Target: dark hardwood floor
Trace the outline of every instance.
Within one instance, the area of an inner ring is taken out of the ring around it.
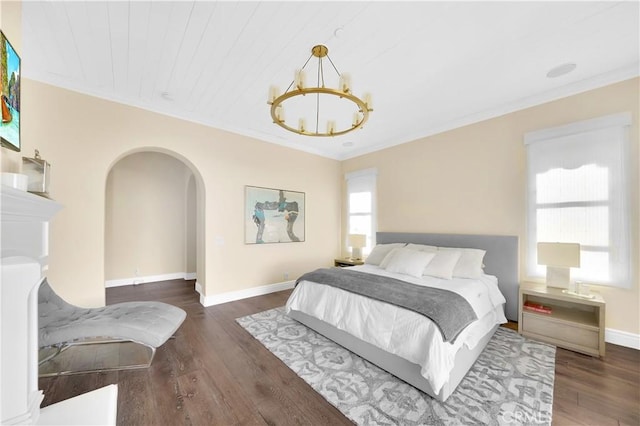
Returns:
[[[347,419],[237,324],[235,318],[284,305],[290,290],[206,308],[200,305],[193,281],[174,280],[165,282],[107,289],[107,303],[138,300],[158,300],[181,307],[187,312],[187,318],[174,338],[158,349],[150,369],[83,374],[40,379],[39,384],[45,395],[44,406],[114,383],[118,384],[118,425],[160,425],[311,424],[316,425],[352,424]],[[561,349],[557,349],[553,413],[553,425],[640,425],[640,351],[607,344],[607,357],[601,360]]]

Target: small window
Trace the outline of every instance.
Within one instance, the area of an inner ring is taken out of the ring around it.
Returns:
[[[345,176],[347,183],[347,207],[348,215],[347,234],[365,234],[367,237],[367,246],[362,249],[363,254],[367,255],[375,244],[376,220],[376,185],[377,171],[373,168],[349,173]]]

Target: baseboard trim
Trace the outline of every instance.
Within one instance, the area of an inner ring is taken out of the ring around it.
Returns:
[[[640,335],[619,330],[609,328],[605,328],[605,342],[638,350],[640,350]]]
[[[207,307],[230,302],[247,298],[264,295],[293,288],[295,284],[295,281],[286,281],[284,282],[261,286],[242,290],[229,292],[208,296],[203,296],[201,292],[200,302],[203,306]]]
[[[145,283],[159,282],[164,281],[177,279],[181,279],[188,280],[195,279],[195,273],[179,272],[174,273],[164,274],[157,275],[143,276],[112,280],[105,280],[105,288],[117,287],[121,286],[134,285]]]

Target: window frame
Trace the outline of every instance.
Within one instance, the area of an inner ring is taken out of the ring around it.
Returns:
[[[629,137],[632,120],[629,111],[542,130],[525,134],[524,143],[527,148],[526,161],[526,237],[526,274],[528,278],[540,278],[545,276],[538,272],[536,244],[538,232],[537,212],[545,208],[613,206],[619,206],[619,216],[609,217],[608,230],[618,240],[607,246],[581,244],[581,251],[615,253],[614,261],[609,260],[609,266],[616,262],[623,265],[610,271],[608,281],[582,279],[593,284],[623,288],[631,288],[633,280],[631,239],[618,229],[626,230],[627,235],[638,230],[632,228],[630,201],[631,187],[629,168]],[[616,142],[620,144],[620,188],[613,187],[614,182],[609,182],[607,201],[594,200],[586,201],[566,201],[538,203],[536,199],[536,184],[531,181],[536,179],[531,170],[530,145],[538,143],[551,143],[555,140],[587,133],[592,134],[605,129],[610,129],[612,134],[615,132]],[[617,217],[622,217],[623,224],[615,223]]]
[[[351,218],[355,216],[371,216],[371,223],[369,231],[367,234],[367,246],[363,248],[363,255],[368,255],[376,244],[377,218],[377,175],[378,173],[376,168],[369,168],[350,172],[345,174],[346,188],[346,231],[343,240],[345,247],[348,247],[347,239],[351,228]],[[371,206],[370,213],[351,213],[350,195],[355,192],[364,192],[352,190],[354,185],[359,185],[366,186],[371,193]]]

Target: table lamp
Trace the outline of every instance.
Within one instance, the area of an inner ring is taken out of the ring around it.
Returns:
[[[538,265],[547,265],[546,278],[546,282],[547,286],[568,289],[570,281],[570,267],[580,267],[580,244],[576,243],[563,243],[539,242],[537,245],[537,251]]]
[[[352,259],[359,260],[362,258],[362,248],[366,246],[366,234],[348,234],[348,245],[352,250]]]

